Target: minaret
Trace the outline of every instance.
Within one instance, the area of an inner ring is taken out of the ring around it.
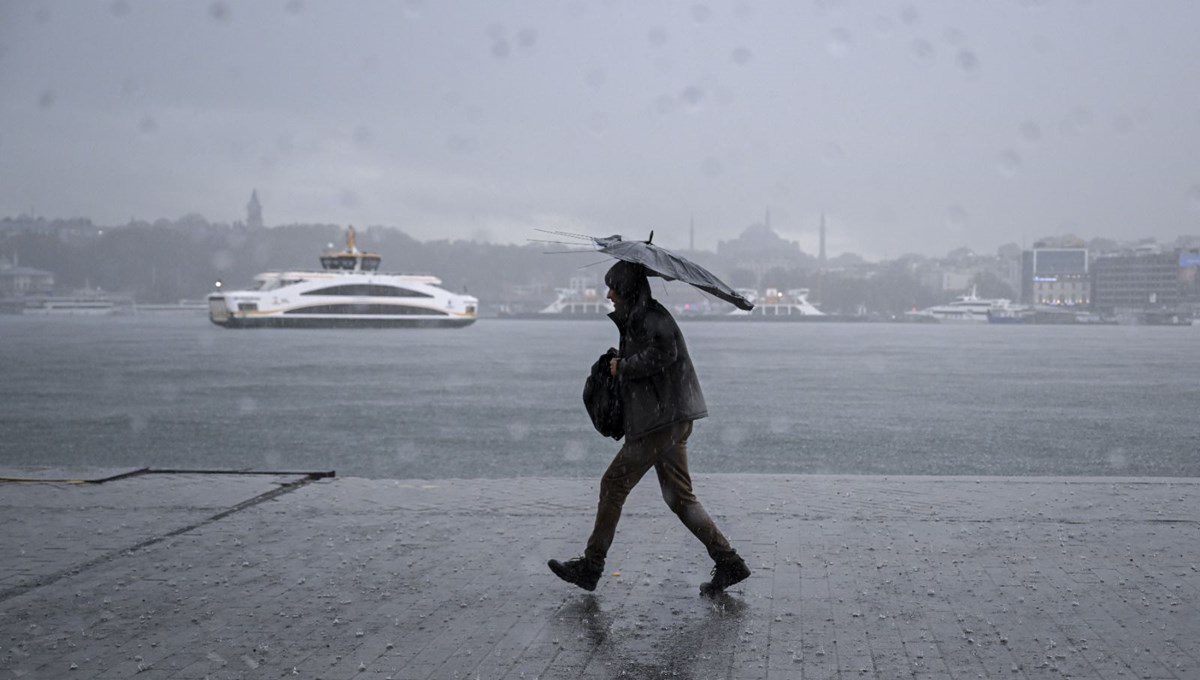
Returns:
[[[248,228],[261,228],[264,226],[262,216],[262,207],[260,203],[255,190],[252,190],[252,195],[247,206],[247,219],[246,223]]]
[[[821,215],[819,235],[819,259],[820,267],[824,269],[827,261],[826,246],[826,228],[825,215],[822,211]]]

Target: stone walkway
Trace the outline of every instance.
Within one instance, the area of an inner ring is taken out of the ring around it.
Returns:
[[[119,477],[102,483],[0,482],[0,646],[0,678],[212,678],[436,679],[471,678],[815,678],[1200,678],[1200,480],[767,476],[696,476],[696,492],[754,570],[752,577],[715,601],[697,595],[710,566],[700,545],[666,509],[651,478],[633,491],[600,587],[591,595],[558,581],[545,566],[545,559],[579,554],[592,520],[597,480],[488,480],[402,481],[341,478],[312,480],[301,474],[238,475],[120,471],[41,471],[42,480]],[[30,478],[31,470],[0,470],[0,478]]]

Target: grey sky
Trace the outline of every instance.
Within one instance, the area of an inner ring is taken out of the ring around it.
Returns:
[[[639,236],[654,228],[664,246],[687,246],[689,220],[695,219],[697,247],[711,248],[770,213],[773,228],[815,252],[820,213],[827,213],[830,251],[890,258],[907,251],[939,254],[960,244],[988,253],[1001,244],[1061,233],[1122,238],[1200,233],[1200,40],[1200,3],[1189,0],[1144,2],[1105,0],[654,2],[628,0],[380,2],[25,2],[0,3],[0,215],[84,216],[106,225],[196,212],[218,221],[242,220],[250,190],[257,187],[268,223],[325,222],[397,226],[419,238],[472,237],[521,242],[538,227]]]

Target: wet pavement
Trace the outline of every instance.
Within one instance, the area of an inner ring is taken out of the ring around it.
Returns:
[[[481,678],[1112,678],[1200,678],[1200,479],[964,478],[696,475],[697,494],[755,572],[717,600],[698,596],[710,566],[701,546],[666,509],[651,478],[633,491],[600,586],[591,595],[559,581],[545,567],[546,558],[571,558],[581,551],[592,520],[597,480],[420,480],[311,479],[297,472],[261,475],[9,469],[1,477],[52,481],[0,482],[0,646],[0,678]]]

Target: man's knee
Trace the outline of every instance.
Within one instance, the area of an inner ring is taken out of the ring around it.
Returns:
[[[606,501],[621,504],[628,495],[630,491],[628,485],[623,482],[621,477],[606,475],[601,479],[599,497],[602,502]]]
[[[686,511],[688,507],[696,502],[695,496],[690,491],[681,489],[673,486],[664,486],[661,488],[663,499],[669,508],[676,514],[681,514]]]

